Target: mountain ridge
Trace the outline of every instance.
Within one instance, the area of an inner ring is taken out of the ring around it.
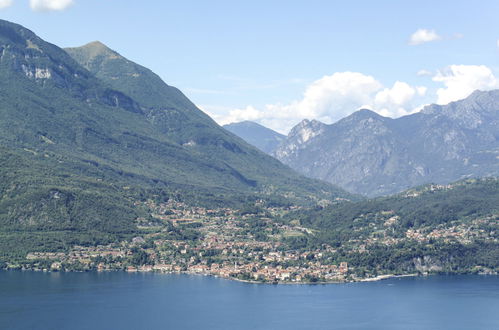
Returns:
[[[273,153],[275,157],[305,175],[327,181],[340,186],[351,192],[373,196],[395,193],[414,186],[430,182],[445,183],[471,176],[483,176],[498,175],[499,169],[496,158],[499,153],[499,90],[491,91],[475,91],[468,98],[445,105],[431,105],[424,107],[421,112],[395,119],[381,116],[369,110],[360,110],[330,125],[322,124],[322,130],[306,141],[301,140],[296,137],[313,128],[307,126],[303,127],[303,122],[293,128],[287,138]]]

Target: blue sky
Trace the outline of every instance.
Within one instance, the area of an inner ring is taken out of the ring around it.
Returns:
[[[168,83],[181,89],[195,103],[221,123],[251,119],[283,132],[304,118],[333,122],[362,107],[370,108],[384,115],[394,117],[417,111],[422,105],[430,103],[445,103],[465,97],[474,89],[491,89],[499,87],[499,1],[291,1],[187,1],[69,0],[0,0],[0,17],[26,26],[46,40],[63,47],[82,45],[98,39],[128,58],[153,70]]]

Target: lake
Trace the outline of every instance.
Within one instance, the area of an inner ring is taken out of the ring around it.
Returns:
[[[152,274],[131,274],[119,272],[103,273],[55,273],[0,271],[0,329],[354,329],[499,329],[499,276],[434,276],[418,278],[400,278],[374,282],[320,285],[283,285],[251,284],[204,276]]]

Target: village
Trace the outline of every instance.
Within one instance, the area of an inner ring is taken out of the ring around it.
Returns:
[[[227,208],[211,209],[192,207],[171,200],[162,204],[149,201],[145,204],[150,211],[152,217],[136,219],[137,227],[144,233],[129,240],[102,246],[74,246],[69,252],[31,252],[25,257],[31,264],[31,269],[58,271],[104,271],[123,270],[129,272],[152,272],[208,275],[244,281],[270,283],[324,283],[360,280],[355,271],[338,253],[336,249],[326,244],[314,249],[292,248],[286,243],[289,238],[298,238],[314,232],[310,229],[273,220],[278,215],[289,211],[282,208],[258,208],[244,211]],[[463,226],[446,226],[430,231],[408,229],[403,237],[391,235],[391,227],[397,223],[398,217],[390,211],[383,211],[377,217],[377,222],[371,224],[372,232],[363,239],[352,239],[344,243],[346,247],[355,253],[369,253],[369,247],[378,244],[390,246],[406,240],[424,242],[440,239],[448,242],[452,240],[465,243],[476,237],[486,238],[487,232]],[[475,219],[475,225],[497,221],[493,218]]]
[[[246,214],[230,209],[209,209],[188,207],[182,203],[172,202],[159,204],[149,201],[146,206],[151,210],[152,220],[137,219],[137,227],[149,233],[132,238],[130,242],[93,247],[74,246],[69,252],[31,252],[25,257],[35,265],[37,261],[44,260],[44,269],[53,271],[70,270],[95,270],[100,271],[123,270],[130,272],[153,272],[196,274],[209,275],[245,281],[280,283],[323,282],[342,282],[349,279],[348,264],[343,261],[331,262],[331,257],[335,251],[329,246],[309,251],[288,250],[282,242],[282,237],[303,235],[308,229],[275,222],[261,214]],[[283,210],[270,208],[265,210],[267,217]]]

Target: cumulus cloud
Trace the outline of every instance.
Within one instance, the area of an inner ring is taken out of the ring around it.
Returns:
[[[315,81],[307,87],[301,100],[295,101],[288,104],[270,104],[260,107],[249,106],[239,109],[232,109],[224,116],[217,115],[215,119],[222,124],[247,120],[255,121],[285,134],[293,126],[304,118],[315,119],[328,123],[334,122],[362,108],[367,108],[389,117],[396,117],[412,113],[416,109],[413,104],[426,93],[426,87],[414,87],[404,82],[396,81],[392,87],[386,88],[377,80],[371,76],[356,72],[339,72],[323,77]]]
[[[224,124],[225,124],[233,122],[238,122],[246,120],[256,121],[264,118],[265,116],[265,112],[258,110],[254,107],[250,105],[242,109],[234,109],[229,111],[229,115],[221,120],[223,125]]]
[[[285,134],[302,119],[315,119],[328,123],[332,123],[349,115],[359,109],[364,108],[370,109],[384,116],[394,118],[420,111],[423,106],[429,103],[447,104],[453,101],[465,98],[475,90],[487,90],[499,88],[499,79],[495,77],[491,69],[483,65],[451,65],[432,74],[432,80],[442,87],[429,90],[426,86],[414,86],[402,81],[397,81],[391,86],[384,86],[372,76],[356,72],[339,72],[321,78],[308,85],[301,99],[285,104],[277,103],[256,107],[250,105],[246,107],[237,109],[219,108],[206,109],[213,118],[221,124],[251,120]],[[426,71],[424,76],[432,72]]]
[[[0,9],[3,9],[11,6],[13,2],[12,0],[0,0]]]
[[[302,100],[283,108],[290,112],[295,113],[304,118],[323,118],[329,121],[335,121],[347,115],[354,109],[358,108],[364,104],[370,104],[372,94],[382,88],[382,84],[373,77],[356,72],[339,72],[332,75],[324,77],[312,83],[306,90]]]
[[[374,105],[373,110],[384,116],[391,117],[398,117],[409,114],[414,112],[416,108],[412,104],[417,96],[424,96],[426,93],[426,87],[413,87],[404,82],[396,81],[391,88],[386,88],[376,93],[374,100]]]
[[[443,38],[439,35],[433,30],[421,29],[419,29],[411,35],[409,41],[409,45],[417,45],[429,42],[440,40]]]
[[[37,11],[59,11],[63,10],[67,8],[75,2],[72,0],[30,0],[30,6],[32,10]]]
[[[375,99],[375,103],[380,104],[387,104],[391,103],[392,104],[401,105],[412,99],[416,93],[416,90],[404,82],[396,81],[392,88],[386,88],[376,94]]]
[[[465,98],[477,89],[482,90],[489,90],[499,88],[499,81],[493,74],[491,69],[484,65],[452,65],[438,71],[436,75],[432,79],[433,81],[443,83],[444,87],[437,90],[437,104],[444,104]]]
[[[260,109],[251,106],[241,109],[236,109],[232,110],[220,121],[222,124],[247,120],[252,120],[257,121],[279,131],[284,132],[299,121],[305,118],[313,118],[327,122],[335,121],[347,115],[361,106],[368,103],[372,100],[371,95],[383,86],[371,76],[355,72],[339,72],[329,76],[325,76],[315,81],[307,87],[301,100],[292,102],[289,104],[270,104],[266,105]]]
[[[427,91],[427,87],[421,86],[417,87],[416,88],[417,94],[420,96],[425,96]]]

